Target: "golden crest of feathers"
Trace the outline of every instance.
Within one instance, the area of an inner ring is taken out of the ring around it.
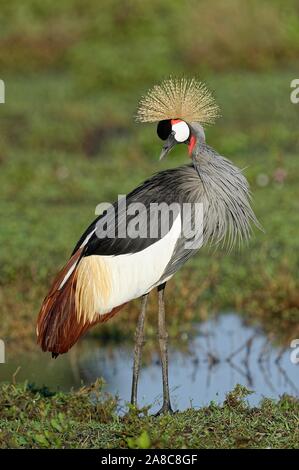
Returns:
[[[181,119],[188,122],[198,122],[202,124],[212,124],[220,114],[219,109],[211,93],[202,82],[198,81],[194,78],[189,79],[185,78],[170,78],[165,80],[160,84],[153,87],[145,96],[141,98],[137,112],[136,120],[140,122],[155,122],[170,119]]]

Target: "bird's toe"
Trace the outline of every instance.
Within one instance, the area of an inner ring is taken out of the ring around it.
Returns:
[[[174,411],[171,406],[170,404],[165,404],[167,405],[163,405],[159,411],[154,414],[154,417],[158,417],[162,415],[169,414],[173,414],[178,412],[176,411]]]

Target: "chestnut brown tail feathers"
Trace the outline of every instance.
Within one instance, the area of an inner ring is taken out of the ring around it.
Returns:
[[[54,358],[59,354],[67,352],[84,333],[92,326],[99,322],[105,322],[117,313],[122,306],[118,306],[108,313],[104,315],[95,314],[93,319],[88,319],[78,315],[77,316],[75,296],[77,283],[77,267],[80,262],[82,249],[79,249],[70,259],[63,269],[59,272],[54,281],[49,293],[45,299],[40,310],[37,323],[37,341],[43,351],[51,351]]]

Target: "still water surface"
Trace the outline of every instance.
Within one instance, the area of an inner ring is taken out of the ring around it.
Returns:
[[[188,344],[188,353],[170,349],[169,366],[171,393],[174,407],[182,410],[190,406],[197,407],[208,404],[212,400],[218,403],[223,402],[226,394],[239,382],[255,392],[247,398],[251,405],[257,405],[263,396],[279,398],[284,392],[299,397],[299,366],[292,363],[289,357],[293,349],[287,348],[283,350],[272,345],[259,329],[245,325],[237,314],[225,314],[196,326],[196,335]],[[133,346],[101,344],[93,339],[86,338],[67,354],[52,360],[48,354],[38,353],[32,356],[9,357],[9,350],[7,354],[7,363],[0,366],[0,380],[9,380],[20,365],[17,381],[27,380],[39,386],[45,385],[54,390],[69,390],[95,381],[99,377],[103,377],[106,382],[105,390],[120,397],[120,404],[124,404],[130,397]],[[161,373],[158,355],[154,355],[150,361],[142,367],[139,385],[139,405],[153,404],[152,411],[156,410],[161,402]]]

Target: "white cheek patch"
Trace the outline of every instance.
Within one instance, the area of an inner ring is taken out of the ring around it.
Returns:
[[[190,132],[189,126],[188,126],[186,122],[182,121],[179,122],[172,125],[172,129],[175,133],[175,140],[180,143],[184,142],[189,138]]]

